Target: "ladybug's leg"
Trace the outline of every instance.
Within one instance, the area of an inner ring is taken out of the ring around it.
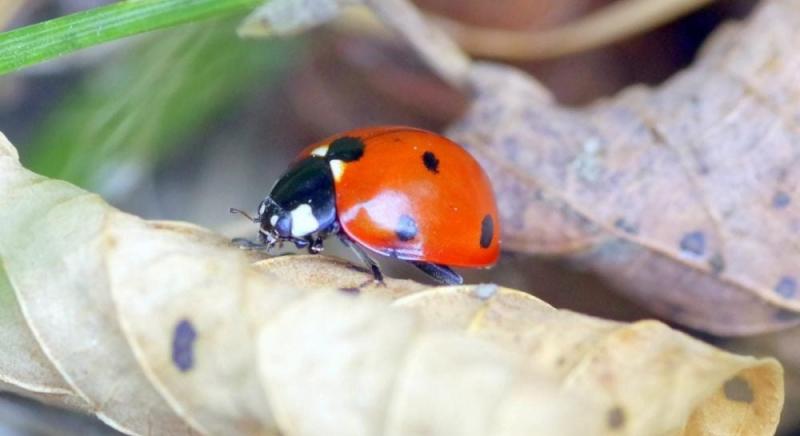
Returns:
[[[297,249],[301,249],[309,247],[311,243],[310,239],[306,239],[296,238],[291,240],[295,245]]]
[[[463,278],[457,273],[447,266],[439,264],[414,261],[411,261],[412,264],[437,281],[446,285],[459,285],[463,283]]]
[[[354,251],[361,261],[369,266],[376,282],[383,284],[384,280],[384,276],[377,263],[365,253],[363,249],[359,245],[355,244],[350,244],[351,249]]]
[[[373,275],[375,281],[380,284],[384,284],[384,276],[378,265],[363,249],[360,245],[351,241],[344,235],[340,234],[339,237],[343,244],[352,249],[359,259],[365,264],[369,266]]]
[[[323,238],[322,236],[318,236],[315,238],[311,238],[310,240],[310,244],[308,248],[309,253],[314,254],[318,254],[322,252],[324,247],[323,246]]]
[[[308,250],[310,254],[318,254],[322,252],[324,248],[323,242],[329,235],[334,234],[339,234],[339,226],[337,221],[335,221],[326,228],[322,228],[314,235],[309,235],[305,237],[309,243]]]
[[[320,236],[315,237],[311,235],[305,236],[307,237],[293,239],[295,246],[299,249],[307,248],[310,254],[319,254],[323,250],[322,239]]]

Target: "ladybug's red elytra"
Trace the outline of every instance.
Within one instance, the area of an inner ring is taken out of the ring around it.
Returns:
[[[353,130],[329,137],[305,149],[260,204],[254,222],[260,223],[259,242],[246,242],[247,247],[271,249],[275,244],[290,242],[313,253],[319,253],[327,236],[336,235],[370,266],[376,280],[382,281],[383,276],[376,262],[363,249],[410,262],[436,280],[448,284],[460,284],[463,278],[449,267],[485,267],[493,265],[498,260],[500,231],[497,209],[490,181],[476,160],[459,145],[440,135],[420,129],[398,126],[383,126]]]

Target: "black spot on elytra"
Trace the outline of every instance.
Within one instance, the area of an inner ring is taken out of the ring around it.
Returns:
[[[614,429],[618,429],[624,426],[625,422],[625,415],[624,411],[621,407],[617,406],[612,408],[608,411],[607,418],[607,424],[609,428]]]
[[[336,160],[340,160],[346,162],[358,161],[364,154],[365,145],[361,138],[345,136],[337,139],[331,142],[325,157],[327,161]]]
[[[179,321],[174,330],[172,345],[172,360],[175,365],[181,372],[185,372],[191,369],[194,364],[193,346],[197,336],[196,331],[190,321],[184,319]]]
[[[429,151],[425,151],[422,156],[422,159],[425,166],[428,170],[435,174],[438,174],[439,170],[438,171],[439,161],[435,154]]]
[[[630,234],[638,234],[638,227],[634,224],[629,222],[623,218],[618,218],[614,223],[615,227],[624,232]]]
[[[792,298],[796,295],[797,291],[797,282],[793,277],[783,276],[774,288],[774,291],[780,295],[785,298]]]
[[[738,376],[728,380],[724,383],[723,390],[725,396],[728,400],[737,402],[752,403],[754,399],[754,393],[748,381]]]
[[[791,197],[787,193],[782,191],[779,191],[774,194],[772,201],[773,208],[778,209],[783,209],[787,207],[791,202]]]
[[[411,217],[405,214],[400,216],[395,231],[396,237],[402,241],[408,241],[413,239],[416,237],[418,230],[415,220]]]
[[[700,231],[694,231],[684,235],[679,244],[681,250],[695,256],[702,256],[705,252],[705,235]]]
[[[491,244],[493,238],[494,230],[494,225],[493,220],[491,216],[487,214],[484,217],[481,223],[480,246],[483,248],[488,248]]]

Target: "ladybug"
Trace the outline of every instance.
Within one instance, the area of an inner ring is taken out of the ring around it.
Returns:
[[[497,209],[490,181],[476,160],[459,145],[440,135],[416,128],[397,126],[383,126],[352,130],[325,139],[306,148],[272,188],[270,193],[259,205],[255,219],[237,209],[231,209],[231,213],[241,213],[260,225],[257,242],[236,239],[243,247],[270,250],[274,245],[290,242],[313,253],[321,253],[325,237],[335,235],[346,245],[352,248],[361,261],[370,266],[375,279],[382,283],[383,276],[377,263],[368,255],[366,250],[409,262],[439,282],[447,284],[461,284],[463,278],[449,267],[485,267],[493,265],[499,257],[499,225]]]

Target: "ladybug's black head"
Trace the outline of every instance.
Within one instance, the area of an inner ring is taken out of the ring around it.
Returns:
[[[277,181],[266,198],[259,204],[257,217],[250,219],[260,224],[259,233],[259,243],[268,249],[285,241],[292,242],[299,248],[309,246],[315,236],[326,235],[336,228],[336,214],[333,178],[327,162],[323,158],[311,157],[296,163]],[[247,216],[244,212],[232,208],[232,211]]]
[[[336,219],[335,201],[332,174],[327,162],[323,159],[315,157],[302,160],[291,167],[275,184],[266,198],[259,205],[257,220],[260,224],[259,237],[263,243],[270,244],[283,241],[306,241],[312,234],[329,229]]]
[[[259,204],[257,220],[260,222],[259,236],[260,242],[270,245],[274,244],[278,241],[292,239],[292,215],[275,202],[269,196]]]

